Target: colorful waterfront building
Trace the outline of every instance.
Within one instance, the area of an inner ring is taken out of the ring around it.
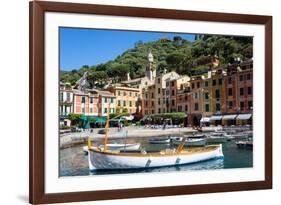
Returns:
[[[143,105],[142,109],[143,115],[146,115],[155,114],[155,84],[148,86],[142,89],[142,105]]]
[[[60,86],[59,105],[60,106],[59,111],[60,117],[66,117],[69,113],[73,112],[73,93],[72,88],[70,84],[71,83],[64,83],[60,82]]]
[[[74,99],[73,104],[74,110],[72,111],[76,114],[81,114],[87,116],[98,116],[99,114],[98,104],[99,96],[96,91],[92,90],[87,90],[83,91],[75,89],[73,91],[74,95]]]
[[[136,88],[131,88],[126,86],[114,85],[106,89],[109,91],[114,94],[116,103],[116,111],[120,112],[121,113],[125,111],[131,114],[138,114],[140,111],[141,113],[141,107],[139,107],[139,101],[140,93],[140,89]]]

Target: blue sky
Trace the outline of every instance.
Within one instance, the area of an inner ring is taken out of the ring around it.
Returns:
[[[192,34],[163,33],[157,32],[138,32],[132,31],[110,30],[87,29],[81,28],[69,28],[62,27],[60,30],[60,70],[67,70],[78,69],[85,65],[95,65],[106,62],[110,60],[114,60],[118,55],[120,55],[129,48],[133,48],[136,42],[140,40],[144,42],[154,41],[160,38],[165,37],[173,38],[174,36],[178,35],[190,41],[194,41],[194,35]]]

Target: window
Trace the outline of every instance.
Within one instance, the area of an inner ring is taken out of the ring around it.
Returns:
[[[197,88],[200,88],[200,82],[197,82]]]
[[[120,90],[118,90],[118,96],[122,95],[120,94]]]
[[[232,84],[232,78],[230,76],[228,79],[228,84]]]
[[[240,110],[244,110],[244,107],[245,105],[243,101],[241,101],[240,104]]]
[[[159,95],[161,91],[159,87],[158,89],[158,93]]]
[[[231,101],[229,101],[228,104],[229,109],[232,109],[233,105],[233,102]]]
[[[154,107],[154,101],[151,102],[152,107]]]
[[[93,103],[93,98],[90,98],[90,103]]]
[[[253,105],[252,101],[248,101],[248,109],[252,109]]]
[[[194,98],[197,99],[198,98],[198,94],[196,93],[194,93]]]
[[[135,96],[136,98],[138,95],[136,91]]]
[[[69,103],[70,99],[70,93],[67,93],[67,100]]]
[[[244,95],[244,88],[240,88],[240,94],[241,96]]]
[[[209,112],[209,104],[205,104],[205,112]]]
[[[146,100],[148,98],[148,94],[147,93],[145,94]]]
[[[194,107],[195,106],[194,110],[195,108],[195,111],[198,111],[199,107],[198,103],[195,103]]]
[[[62,103],[63,99],[63,93],[60,93],[60,100]]]
[[[129,92],[130,98],[132,96],[132,92]]]
[[[208,87],[208,83],[209,85],[208,81],[205,81],[205,87]]]
[[[253,64],[250,64],[250,68],[253,68]]]
[[[216,81],[215,78],[212,82],[212,85],[215,86],[216,85]]]
[[[159,113],[161,113],[161,109],[159,107],[158,112]]]
[[[218,102],[216,105],[216,111],[220,111],[220,104]]]
[[[126,100],[123,101],[123,106],[126,106]]]
[[[105,96],[104,101],[104,103],[107,103],[107,98]]]
[[[85,103],[85,97],[82,97],[82,103]]]
[[[111,98],[111,103],[115,102],[114,101],[114,98]]]
[[[90,113],[93,113],[93,108],[90,108]]]
[[[104,113],[107,113],[107,108],[104,108]]]
[[[160,84],[160,78],[156,79],[158,80],[158,84]]]
[[[151,98],[154,98],[154,93],[151,93]]]
[[[181,112],[182,110],[182,106],[178,106],[178,112]]]
[[[232,96],[232,88],[228,88],[228,96]]]
[[[165,98],[163,98],[163,104],[165,104],[166,100],[165,102]]]
[[[184,98],[186,102],[188,98],[188,97],[186,95]]]
[[[175,91],[173,89],[172,91],[172,96],[176,95],[175,94]]]
[[[158,105],[162,104],[161,103],[161,101],[159,97],[158,99]]]
[[[111,111],[109,112],[114,113],[114,108],[111,108]]]
[[[205,93],[205,98],[206,100],[209,99],[209,93]]]
[[[220,90],[217,89],[215,92],[216,98],[220,98]]]
[[[248,95],[251,95],[252,93],[252,87],[248,87]]]
[[[132,101],[129,101],[129,106],[132,107]]]
[[[147,107],[148,106],[148,102],[146,100],[145,102],[145,106]]]
[[[250,80],[251,78],[251,76],[249,72],[246,76],[247,80]]]
[[[126,91],[124,91],[123,94],[123,96],[126,96]]]
[[[122,101],[118,100],[118,106],[121,106],[121,102]]]
[[[219,85],[222,85],[222,79],[220,77],[219,81]]]
[[[175,100],[172,100],[172,106],[175,106]]]
[[[136,100],[135,102],[135,107],[139,106],[138,105],[138,102]]]
[[[171,82],[171,86],[173,87],[174,86],[174,82],[175,81]]]
[[[185,111],[188,111],[188,107],[189,106],[185,105]]]
[[[239,77],[240,81],[243,81],[243,75],[240,75]]]
[[[169,86],[169,82],[166,82],[166,86],[168,87]]]
[[[83,106],[82,111],[82,113],[85,113],[85,108]]]
[[[192,89],[194,89],[195,85],[193,82],[191,85]]]

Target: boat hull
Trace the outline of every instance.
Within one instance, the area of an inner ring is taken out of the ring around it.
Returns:
[[[207,143],[223,143],[227,142],[227,138],[225,137],[208,137],[207,139]]]
[[[207,140],[205,139],[201,139],[199,140],[188,140],[186,141],[184,146],[189,147],[205,146],[207,142]],[[173,144],[178,145],[182,142],[180,141],[174,141]]]
[[[175,166],[185,164],[193,163],[207,160],[215,158],[219,158],[223,157],[222,146],[221,144],[215,148],[209,151],[199,152],[195,152],[191,154],[173,154],[166,156],[161,156],[161,154],[157,155],[153,154],[134,154],[130,155],[123,154],[125,155],[110,154],[98,151],[93,150],[89,150],[88,158],[89,162],[89,166],[90,170],[114,169],[138,169],[158,167],[169,166]]]

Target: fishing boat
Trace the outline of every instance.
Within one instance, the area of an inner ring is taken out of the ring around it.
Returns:
[[[183,146],[192,147],[201,146],[205,146],[207,141],[204,135],[199,135],[201,136],[197,135],[199,136],[187,136],[187,138],[185,142],[185,145]],[[171,139],[173,144],[175,145],[179,145],[182,141],[183,137],[176,137]]]
[[[245,148],[252,149],[253,147],[253,141],[248,140],[246,141],[237,141],[236,144],[238,148]]]
[[[88,138],[88,155],[89,169],[92,170],[124,169],[139,169],[156,167],[171,166],[175,166],[203,161],[215,158],[219,158],[223,157],[222,145],[211,145],[203,147],[191,148],[184,149],[184,145],[186,140],[185,136],[182,141],[177,148],[161,150],[154,151],[138,150],[131,151],[125,150],[112,150],[108,149],[107,144],[109,121],[109,113],[108,118],[106,125],[106,131],[104,141],[104,147],[102,148],[97,147],[93,146],[90,138]]]
[[[210,133],[207,137],[207,142],[210,143],[223,143],[227,142],[227,141],[232,139],[232,136],[228,135],[226,132],[222,131],[218,131]]]

